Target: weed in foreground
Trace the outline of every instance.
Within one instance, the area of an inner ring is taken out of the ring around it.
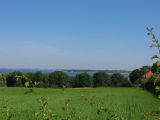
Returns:
[[[52,113],[52,111],[48,109],[47,105],[48,105],[47,99],[44,97],[40,97],[38,100],[38,101],[40,104],[39,113],[38,111],[35,115],[37,116],[39,120],[58,120],[58,116],[57,115]]]
[[[106,116],[106,120],[121,120],[121,118],[114,113],[114,112],[109,109],[107,109],[109,108],[105,106],[104,103],[99,103],[95,101],[95,96],[93,96],[90,98],[88,98],[83,95],[81,97],[88,103],[92,106],[95,107],[96,107],[96,111],[97,115],[100,115],[105,114]]]
[[[65,114],[64,118],[61,119],[64,120],[78,120],[81,118],[77,115],[76,110],[76,109],[71,107],[71,103],[70,105],[71,99],[65,99],[65,104],[63,108],[62,106],[62,110],[63,110]]]
[[[13,116],[13,114],[11,112],[12,107],[10,106],[8,100],[6,100],[4,99],[2,108],[1,109],[1,113],[4,117],[4,120],[11,120]]]
[[[156,110],[154,111],[143,113],[142,113],[144,117],[149,118],[153,118],[155,120],[160,120],[160,110]]]

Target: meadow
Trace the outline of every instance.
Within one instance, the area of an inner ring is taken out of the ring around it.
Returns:
[[[113,120],[152,120],[152,118],[146,117],[142,114],[155,110],[158,110],[160,105],[160,101],[154,96],[148,92],[138,88],[92,88],[72,89],[66,88],[68,89],[64,89],[34,88],[32,93],[24,94],[29,89],[25,88],[0,88],[0,116],[0,120],[5,120],[5,114],[2,114],[4,109],[4,101],[8,101],[9,110],[9,114],[12,114],[11,120],[39,120],[41,119],[36,113],[40,111],[40,103],[36,100],[42,97],[46,98],[47,104],[47,110],[55,115],[55,120],[58,119],[63,118],[63,120],[109,120],[113,117]],[[107,117],[110,116],[110,118]]]

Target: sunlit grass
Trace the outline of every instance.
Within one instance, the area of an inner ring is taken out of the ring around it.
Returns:
[[[62,116],[64,115],[62,108],[65,104],[65,99],[70,99],[71,101],[70,103],[72,108],[76,109],[76,114],[82,118],[87,116],[91,120],[105,120],[105,114],[98,115],[96,112],[96,107],[89,104],[83,99],[85,98],[90,99],[94,96],[94,101],[98,104],[102,104],[124,120],[145,120],[148,118],[144,118],[142,114],[144,112],[148,112],[150,111],[159,109],[160,103],[160,101],[157,99],[151,94],[147,92],[137,88],[95,88],[73,89],[65,89],[64,91],[61,89],[35,89],[33,90],[34,92],[25,95],[26,88],[0,88],[0,104],[2,107],[3,100],[6,99],[9,101],[9,105],[13,108],[11,111],[13,114],[12,120],[35,120],[37,119],[35,115],[35,114],[39,109],[39,104],[37,101],[37,99],[43,96],[43,97],[47,98],[48,104],[49,109],[51,109],[53,113]],[[0,120],[4,120],[1,114],[0,115]]]

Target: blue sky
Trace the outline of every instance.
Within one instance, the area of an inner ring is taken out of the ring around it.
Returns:
[[[150,37],[146,35],[146,27],[155,27],[154,32],[160,35],[160,1],[158,0],[5,0],[1,0],[0,3],[0,68],[25,68],[56,69],[119,69],[132,70],[140,67],[144,65],[151,65],[154,61],[149,58],[156,53],[156,50],[149,48],[151,41]]]

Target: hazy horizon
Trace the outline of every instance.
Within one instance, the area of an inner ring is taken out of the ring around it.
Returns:
[[[113,0],[82,0],[78,1],[72,0],[54,0],[56,1],[30,0],[25,1],[17,0],[8,0],[6,1],[0,1],[0,44],[0,68],[9,68],[17,69],[21,68],[34,69],[79,69],[125,70],[132,70],[147,65],[152,65],[154,61],[150,58],[156,53],[156,49],[150,49],[151,39],[147,34],[146,27],[153,27],[155,32],[160,37],[160,17],[159,13],[160,9],[160,1],[142,0],[141,1],[137,0],[132,1],[124,0],[119,1]]]

